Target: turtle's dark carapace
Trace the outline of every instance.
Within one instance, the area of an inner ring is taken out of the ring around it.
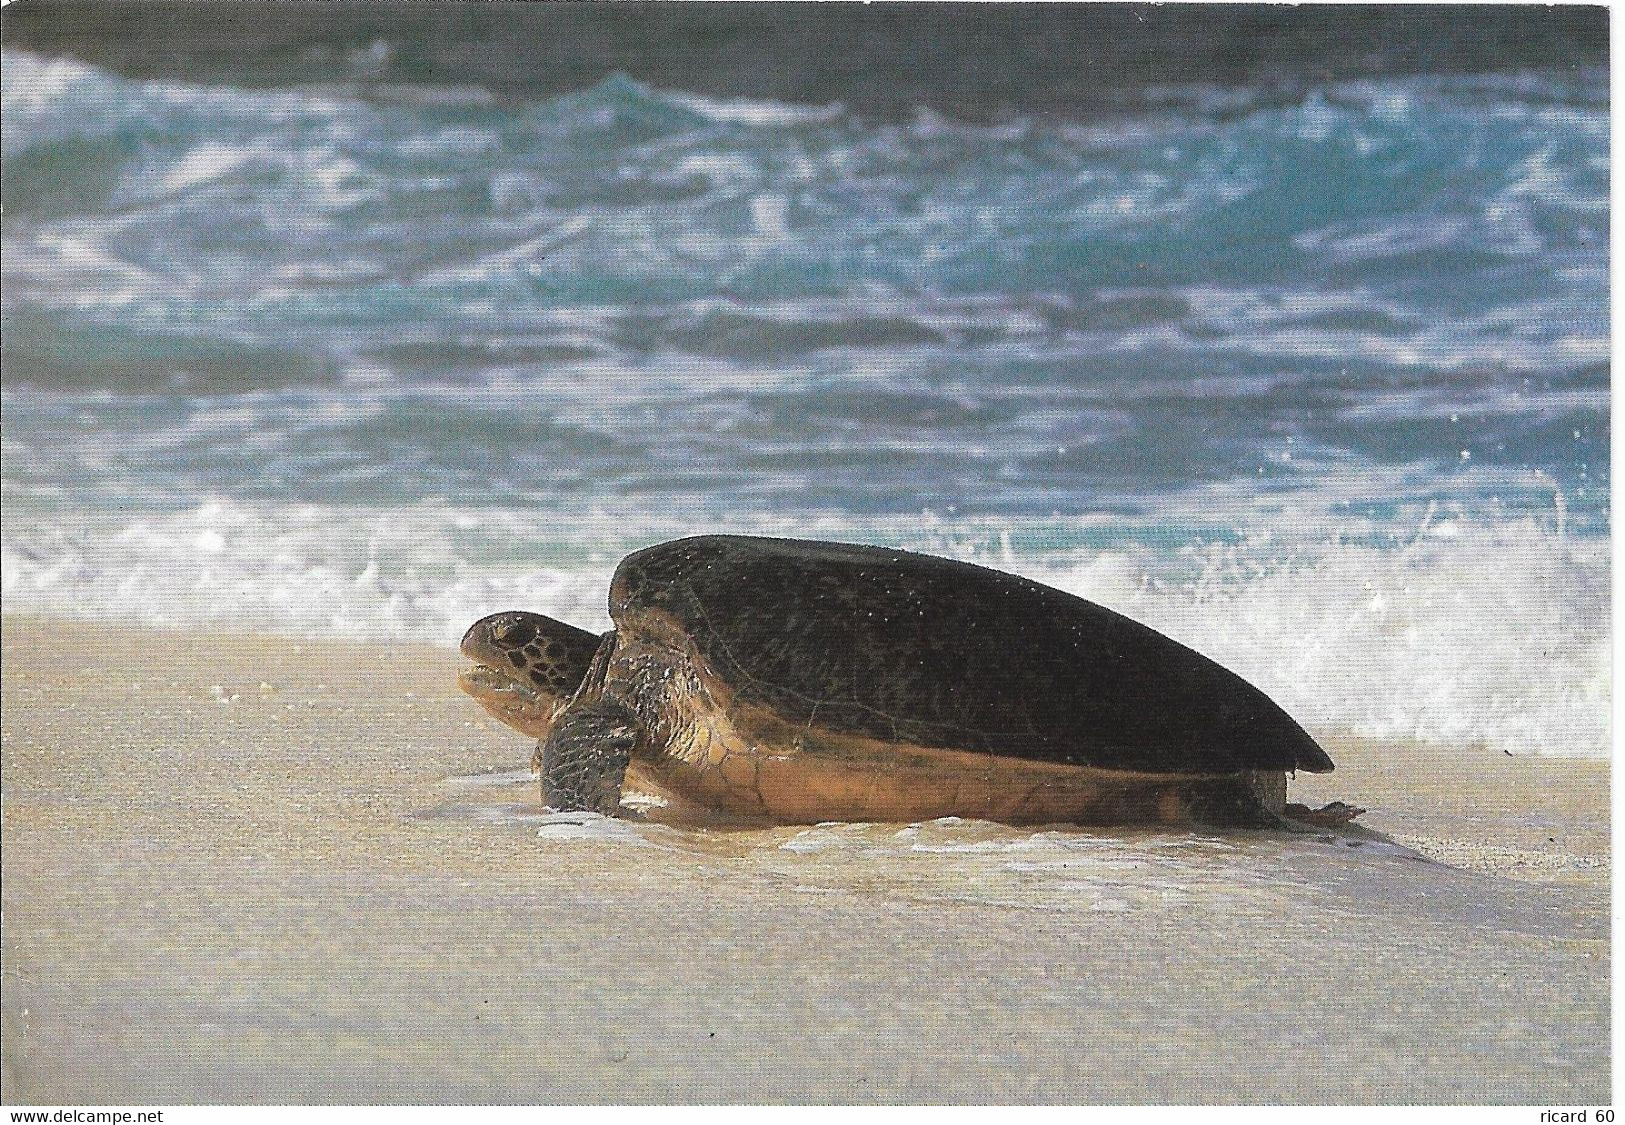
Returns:
[[[1334,765],[1312,738],[1268,696],[1216,662],[1119,613],[1031,580],[963,562],[876,547],[752,537],[702,536],[666,543],[631,554],[617,569],[609,606],[618,626],[652,609],[672,618],[739,701],[769,708],[789,723],[929,746],[1108,769],[1179,773],[1229,773],[1246,770],[1327,771]]]

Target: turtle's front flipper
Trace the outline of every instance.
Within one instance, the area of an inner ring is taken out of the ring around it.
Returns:
[[[602,699],[570,707],[560,716],[548,738],[539,746],[543,799],[548,806],[559,811],[589,810],[610,816],[617,815],[624,776],[634,750],[644,731],[640,723],[626,707]]]

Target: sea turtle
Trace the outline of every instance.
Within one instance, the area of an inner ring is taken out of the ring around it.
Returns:
[[[460,647],[478,666],[460,676],[463,688],[499,719],[537,739],[544,800],[554,809],[617,813],[627,773],[681,803],[734,817],[790,823],[842,820],[912,821],[953,815],[1017,823],[1198,823],[1285,828],[1284,812],[1326,825],[1358,813],[1338,804],[1315,813],[1284,803],[1289,771],[1329,772],[1334,763],[1306,732],[1262,692],[1207,658],[1118,613],[1028,579],[967,563],[880,547],[709,534],[656,545],[627,556],[615,571],[608,601],[615,629],[602,637],[524,610],[498,613],[473,624]]]

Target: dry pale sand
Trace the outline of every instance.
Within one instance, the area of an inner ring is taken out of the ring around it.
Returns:
[[[1336,742],[1337,773],[1295,783],[1294,798],[1359,802],[1378,837],[1029,832],[972,824],[790,828],[727,833],[540,816],[523,766],[530,748],[478,712],[453,686],[456,656],[439,650],[152,632],[8,617],[4,624],[4,1098],[8,1103],[377,1102],[1506,1102],[1567,1104],[1608,1102],[1608,771],[1604,763],[1510,759],[1495,752]]]

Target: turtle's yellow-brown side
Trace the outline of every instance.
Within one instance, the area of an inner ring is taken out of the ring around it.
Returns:
[[[1285,774],[1279,771],[1217,775],[1141,773],[1004,757],[897,742],[792,725],[763,708],[737,702],[731,689],[712,676],[690,644],[657,624],[654,630],[623,631],[606,673],[609,684],[648,724],[648,737],[633,761],[636,778],[686,802],[739,817],[788,823],[827,821],[914,821],[950,816],[989,819],[1007,823],[1170,824],[1192,820],[1192,800],[1209,791],[1228,801],[1239,795],[1278,815],[1285,804]]]

